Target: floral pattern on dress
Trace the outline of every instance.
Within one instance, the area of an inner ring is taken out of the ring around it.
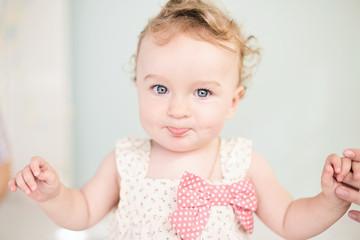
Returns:
[[[128,137],[119,140],[116,145],[116,163],[121,180],[120,187],[120,200],[117,208],[113,210],[110,222],[107,239],[111,240],[126,239],[166,239],[170,240],[181,239],[173,228],[168,219],[171,213],[177,209],[177,190],[180,180],[178,179],[156,179],[146,178],[151,150],[150,140],[146,139]],[[213,184],[230,184],[245,178],[251,161],[251,141],[240,138],[234,138],[230,139],[221,139],[220,157],[223,179],[208,181]],[[211,210],[211,215],[199,239],[201,240],[210,239],[248,239],[248,235],[237,219],[231,206],[214,206]]]

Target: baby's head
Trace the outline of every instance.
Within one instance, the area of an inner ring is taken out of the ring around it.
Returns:
[[[164,147],[173,151],[189,151],[216,143],[226,121],[232,117],[244,92],[244,81],[250,76],[243,60],[257,52],[247,46],[249,39],[245,39],[236,23],[214,6],[198,0],[177,0],[168,2],[157,16],[151,20],[140,35],[136,59],[135,79],[137,88],[140,120],[145,131],[155,142]]]
[[[242,33],[240,28],[237,23],[216,6],[214,4],[198,0],[170,0],[162,9],[158,15],[151,19],[139,36],[138,48],[135,58],[135,63],[137,66],[137,59],[142,41],[146,36],[151,36],[152,40],[159,45],[166,45],[172,38],[178,34],[185,34],[197,40],[205,41],[223,48],[237,54],[239,62],[238,67],[238,86],[244,86],[245,81],[249,79],[252,75],[252,71],[255,66],[254,59],[258,59],[260,55],[257,48],[253,48],[249,45],[256,39],[252,36],[246,38]],[[136,65],[135,68],[135,76],[134,80],[136,81]],[[247,60],[251,60],[251,64],[247,63]]]

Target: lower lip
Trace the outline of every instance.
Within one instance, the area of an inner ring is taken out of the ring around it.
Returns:
[[[167,128],[172,135],[177,136],[183,136],[191,129],[185,128],[179,128],[167,127]]]

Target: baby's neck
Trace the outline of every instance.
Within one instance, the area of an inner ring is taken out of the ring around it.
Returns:
[[[215,140],[204,146],[190,151],[184,152],[177,152],[169,150],[163,147],[159,144],[154,141],[151,142],[151,150],[149,166],[147,178],[154,178],[179,179],[186,170],[206,179],[209,175],[212,170],[213,164],[218,155],[219,145],[220,144],[219,139],[215,139]]]

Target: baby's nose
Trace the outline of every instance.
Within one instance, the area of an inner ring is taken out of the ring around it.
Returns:
[[[191,116],[191,112],[190,105],[189,101],[185,98],[181,97],[177,97],[175,96],[171,98],[168,109],[168,115],[174,118],[178,118],[176,119],[183,118],[187,118]]]

